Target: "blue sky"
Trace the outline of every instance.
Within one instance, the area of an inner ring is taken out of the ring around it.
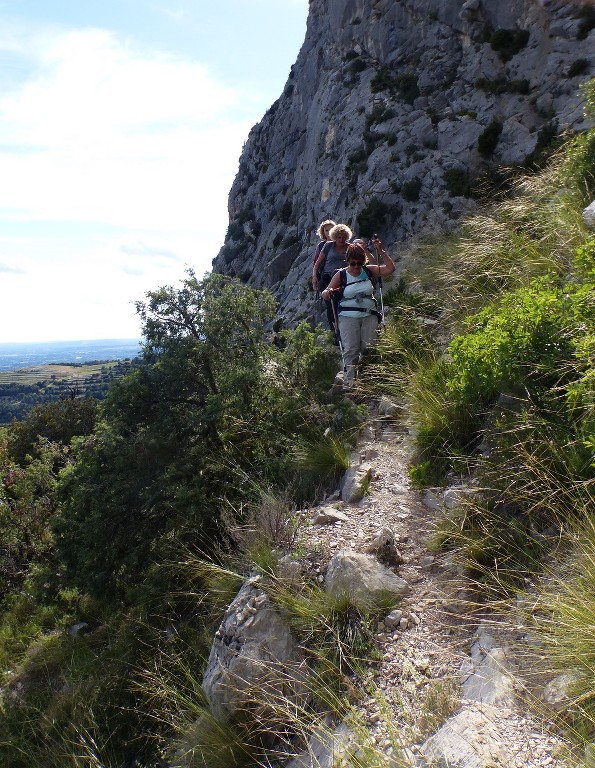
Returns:
[[[203,275],[221,246],[227,225],[227,197],[247,134],[281,92],[305,36],[309,0],[0,0],[0,342],[138,337],[140,330],[133,302],[160,285],[179,283],[187,264]]]

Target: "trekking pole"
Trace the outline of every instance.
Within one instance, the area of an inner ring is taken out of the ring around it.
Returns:
[[[381,313],[381,325],[385,326],[385,318],[382,287],[383,289],[382,277],[379,273],[378,280],[378,284],[380,297]],[[374,246],[376,252],[379,268],[381,265],[380,261],[381,257],[381,253],[376,246]],[[375,233],[372,238],[377,241],[379,236]]]
[[[344,365],[343,346],[340,334],[338,320],[338,316],[334,299],[331,293],[330,302],[331,300],[334,321],[335,331],[335,339],[337,340],[340,351]]]

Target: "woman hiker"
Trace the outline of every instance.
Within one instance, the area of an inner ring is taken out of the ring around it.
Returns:
[[[334,298],[338,298],[336,309],[342,346],[344,373],[343,389],[350,389],[355,379],[359,358],[375,340],[379,321],[374,294],[376,278],[392,274],[395,270],[395,264],[379,239],[373,239],[373,243],[378,256],[384,257],[384,264],[366,264],[369,253],[361,241],[347,245],[345,260],[347,266],[335,273],[321,295],[332,306]]]

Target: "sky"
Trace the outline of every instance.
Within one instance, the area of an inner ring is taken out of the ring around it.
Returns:
[[[222,245],[228,223],[227,198],[249,130],[280,95],[305,36],[308,0],[0,0],[0,343],[141,337],[141,327],[133,303],[161,285],[178,285],[188,266],[203,276]]]

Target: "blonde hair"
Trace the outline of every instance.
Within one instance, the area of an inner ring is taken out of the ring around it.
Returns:
[[[321,240],[322,239],[326,240],[327,238],[325,237],[324,230],[330,224],[332,229],[336,224],[333,220],[324,220],[319,226],[317,230],[317,234]]]
[[[338,235],[346,234],[349,241],[353,235],[352,230],[348,226],[344,224],[337,224],[329,231],[329,240],[335,241]]]

